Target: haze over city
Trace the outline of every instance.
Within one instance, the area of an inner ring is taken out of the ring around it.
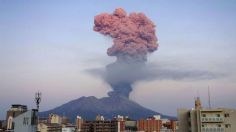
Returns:
[[[148,55],[147,64],[155,76],[137,81],[132,85],[133,90],[130,94],[130,99],[146,107],[167,115],[176,116],[176,109],[181,107],[186,108],[193,108],[194,97],[200,96],[204,107],[207,107],[207,96],[208,87],[210,87],[211,97],[211,102],[213,107],[225,107],[236,108],[235,100],[236,92],[236,63],[235,59],[236,55],[235,51],[236,33],[236,2],[232,0],[224,1],[219,0],[197,1],[192,1],[182,0],[177,2],[173,0],[169,1],[149,0],[151,1],[118,1],[118,0],[102,2],[98,0],[84,1],[53,1],[34,1],[0,0],[0,91],[0,119],[5,119],[5,113],[9,108],[11,104],[26,104],[30,108],[36,107],[34,103],[34,94],[38,91],[42,92],[42,102],[40,105],[40,111],[48,110],[74,99],[84,96],[92,96],[101,97],[108,96],[107,93],[112,90],[108,83],[98,74],[105,69],[106,65],[114,62],[117,58],[108,56],[106,52],[108,48],[112,46],[112,39],[93,31],[94,21],[94,16],[104,12],[112,12],[117,8],[121,8],[125,9],[127,13],[136,12],[143,12],[147,17],[151,19],[156,26],[156,33],[158,40],[159,47],[157,51]]]

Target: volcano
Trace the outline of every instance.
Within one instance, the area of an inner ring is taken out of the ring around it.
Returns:
[[[116,116],[119,115],[127,116],[132,119],[137,119],[146,118],[153,115],[161,115],[161,114],[152,110],[146,108],[129,99],[129,96],[132,91],[132,84],[140,80],[144,80],[148,76],[152,76],[147,71],[148,67],[146,67],[147,56],[152,53],[158,49],[158,40],[155,33],[155,24],[143,13],[135,13],[135,12],[128,14],[125,10],[121,8],[117,8],[113,13],[103,13],[99,14],[94,17],[94,25],[93,30],[105,36],[109,37],[113,39],[113,45],[107,49],[107,56],[116,56],[116,61],[106,66],[106,71],[103,77],[104,81],[111,86],[112,90],[108,94],[109,97],[104,97],[99,99],[93,96],[89,97],[83,97],[69,102],[54,109],[40,113],[41,116],[48,116],[48,114],[53,113],[70,117],[71,119],[75,119],[77,115],[81,116],[83,118],[88,120],[93,119],[98,115],[103,115],[106,119],[111,119]],[[170,118],[172,117],[162,115],[163,118]]]
[[[48,117],[49,114],[52,113],[69,117],[73,122],[76,118],[76,116],[80,116],[84,119],[89,120],[94,120],[96,116],[97,115],[101,115],[105,117],[105,119],[113,119],[115,116],[120,115],[127,116],[131,119],[138,120],[136,119],[146,118],[153,115],[161,115],[163,119],[164,118],[173,119],[174,117],[169,116],[160,114],[160,113],[154,111],[146,108],[127,98],[121,96],[117,96],[105,97],[99,99],[93,96],[88,96],[90,97],[82,97],[71,101],[53,109],[48,111],[42,112],[38,115],[41,117]]]

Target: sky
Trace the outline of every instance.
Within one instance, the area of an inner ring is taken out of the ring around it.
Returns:
[[[213,107],[223,107],[236,108],[236,58],[236,14],[236,1],[232,0],[200,0],[196,1],[182,0],[178,1],[174,0],[141,0],[137,1],[131,0],[112,0],[108,1],[96,0],[42,0],[38,1],[18,0],[0,0],[0,115],[0,119],[4,119],[6,115],[6,111],[10,108],[11,104],[24,104],[31,108],[35,108],[34,97],[35,92],[39,91],[42,92],[42,101],[40,105],[40,112],[54,108],[71,100],[84,96],[95,96],[99,98],[107,96],[107,92],[111,90],[110,86],[100,77],[86,72],[92,69],[103,69],[107,65],[115,61],[115,58],[107,56],[106,51],[112,44],[112,39],[93,31],[94,19],[95,15],[105,12],[112,13],[115,9],[120,7],[124,9],[129,13],[134,12],[142,12],[155,23],[159,46],[158,50],[148,56],[147,64],[153,67],[154,70],[166,71],[155,79],[138,81],[133,84],[133,90],[130,98],[136,102],[148,108],[164,114],[176,116],[178,108],[190,108],[194,107],[194,97],[199,96],[202,101],[203,107],[208,107],[208,87],[210,88],[211,102]],[[210,77],[203,77],[210,74]]]

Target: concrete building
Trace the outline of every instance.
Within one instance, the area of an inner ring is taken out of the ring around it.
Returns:
[[[176,132],[177,130],[177,121],[174,120],[162,119],[162,127],[160,131],[161,132]]]
[[[49,114],[48,123],[58,124],[62,124],[62,117],[56,114]]]
[[[81,131],[84,132],[117,132],[118,130],[118,125],[117,121],[105,121],[107,120],[101,121],[102,120],[98,121],[84,121],[82,125]]]
[[[138,131],[151,132],[155,132],[153,131],[157,132],[160,132],[160,130],[162,126],[162,122],[161,120],[149,119],[145,120],[147,119],[140,119],[142,120],[138,120],[137,123],[137,129]]]
[[[70,123],[70,119],[69,118],[64,116],[60,116],[56,114],[51,114],[53,113],[49,114],[48,120],[47,123],[52,123],[56,124],[54,123],[59,124],[66,124]],[[41,122],[43,122],[43,119],[41,119]]]
[[[77,116],[76,123],[77,132],[176,132],[176,121],[174,121],[166,119],[161,119],[161,117],[159,115],[151,117],[152,118],[137,120],[139,121],[134,120],[130,120],[127,118],[123,118],[125,117],[119,115],[112,120],[104,120],[106,119],[96,117],[97,120],[89,121],[84,120],[79,116]]]
[[[9,131],[14,129],[13,118],[14,118],[23,113],[27,111],[27,106],[25,105],[15,104],[14,103],[8,111],[7,110],[6,123],[6,129]]]
[[[83,120],[80,116],[77,116],[76,123],[77,132],[124,132],[125,130],[125,122],[123,116],[119,116],[117,117],[113,120],[105,120],[103,116],[96,116],[96,120],[90,121]]]
[[[125,131],[126,132],[126,131],[129,132],[136,132],[137,130],[137,121],[131,120],[127,120],[124,122],[125,124],[124,123],[125,127],[122,131],[121,129],[121,132]]]
[[[117,121],[118,124],[116,125],[118,126],[117,131],[119,132],[123,132],[125,129],[125,124],[126,122],[125,121],[128,117],[127,118],[123,116],[119,115],[116,116],[116,118],[115,116],[113,120]]]
[[[77,130],[75,128],[77,127],[74,125],[62,125],[62,132],[75,132]]]
[[[83,120],[81,116],[77,116],[76,120],[76,124],[77,132],[81,132],[82,130],[82,128]]]
[[[3,132],[4,128],[4,125],[5,121],[4,120],[0,120],[0,132]]]
[[[202,108],[199,102],[200,102],[200,99],[198,97],[195,101],[195,108],[190,110],[186,109],[178,109],[179,130],[179,132],[235,132],[236,130],[236,111],[235,109],[221,108]]]
[[[162,120],[160,115],[155,115],[146,119],[142,119],[137,121],[137,131],[142,132],[176,132],[177,124],[175,120],[163,119]]]
[[[54,123],[39,123],[38,126],[38,131],[41,132],[61,132],[62,130],[62,126],[60,124]]]
[[[36,132],[37,128],[37,115],[38,111],[35,109],[31,110],[30,110],[19,115],[13,119],[14,125],[14,132]]]
[[[104,121],[105,119],[103,116],[99,115],[96,116],[96,121]]]

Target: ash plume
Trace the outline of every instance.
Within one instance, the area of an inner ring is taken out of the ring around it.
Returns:
[[[109,96],[123,96],[128,98],[129,94],[132,90],[132,84],[136,81],[143,78],[143,74],[145,71],[145,63],[147,60],[147,54],[153,52],[158,49],[157,38],[155,32],[155,26],[152,21],[148,18],[142,13],[132,13],[128,14],[121,8],[117,8],[112,14],[104,13],[95,16],[94,23],[94,31],[98,32],[113,39],[113,43],[112,47],[108,48],[107,53],[110,56],[116,56],[117,59],[115,63],[109,64],[106,68],[106,73],[105,80],[109,83],[113,90],[113,91],[108,93]]]

